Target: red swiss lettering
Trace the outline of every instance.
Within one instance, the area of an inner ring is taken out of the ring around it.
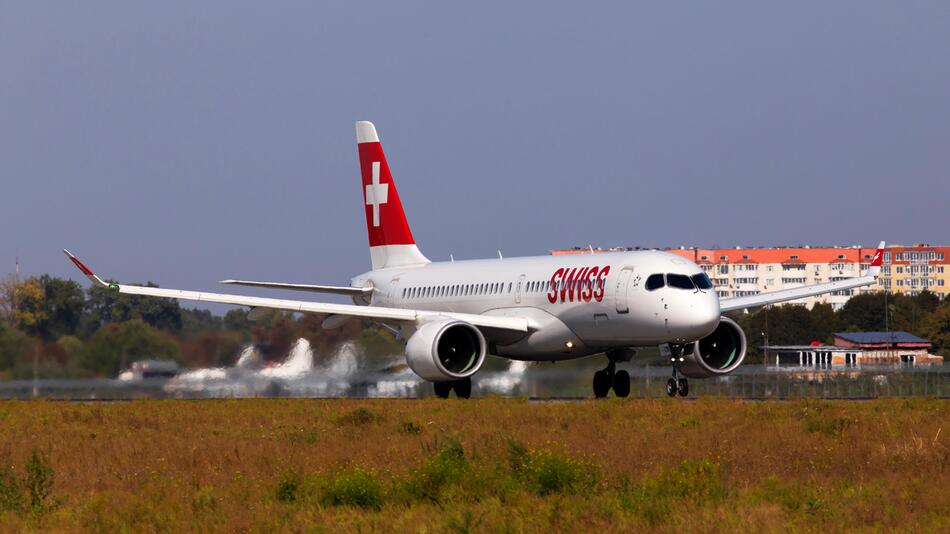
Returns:
[[[555,271],[551,278],[550,283],[550,289],[547,295],[547,297],[550,303],[556,303],[558,299],[557,289],[557,285],[564,273],[564,268],[560,268]]]
[[[610,266],[605,266],[596,277],[596,281],[597,289],[593,294],[593,298],[598,302],[602,301],[604,296],[606,281],[607,276],[610,270]]]

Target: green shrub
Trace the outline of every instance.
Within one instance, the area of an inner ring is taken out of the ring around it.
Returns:
[[[532,489],[539,495],[543,496],[558,493],[566,493],[571,494],[592,488],[596,481],[596,468],[591,464],[548,451],[533,451],[523,472],[527,476]]]
[[[339,426],[363,426],[368,424],[377,422],[383,418],[380,415],[365,408],[360,407],[336,418],[335,422]]]
[[[384,501],[384,492],[381,484],[374,472],[358,467],[354,467],[339,472],[325,481],[321,489],[321,503],[325,505],[338,506],[352,506],[364,508],[380,509]]]
[[[43,510],[46,506],[46,502],[51,492],[54,477],[54,473],[51,465],[48,456],[34,448],[29,459],[26,464],[26,475],[24,483],[30,498],[30,506],[34,511]]]
[[[23,504],[23,497],[20,485],[14,472],[10,469],[0,469],[0,512],[9,511],[16,511],[20,510]]]
[[[814,433],[820,433],[828,436],[835,437],[840,436],[850,425],[850,421],[841,417],[832,417],[812,416],[805,420],[805,428],[807,432]]]
[[[464,449],[459,441],[449,438],[440,444],[436,441],[436,452],[423,463],[419,468],[411,470],[405,484],[405,488],[410,497],[438,501],[444,488],[464,481],[470,470],[470,466],[464,455]],[[434,447],[426,447],[427,452],[431,451]]]
[[[278,482],[275,494],[276,499],[280,502],[285,503],[292,503],[297,501],[300,496],[300,481],[298,476],[294,473],[285,473]]]
[[[422,429],[420,425],[410,420],[406,420],[401,423],[400,428],[400,432],[404,434],[413,435],[418,435],[422,433]]]
[[[638,514],[652,524],[661,521],[676,507],[683,506],[685,501],[692,504],[715,503],[720,502],[727,496],[728,492],[722,480],[720,464],[706,460],[696,461],[685,460],[675,467],[664,471],[653,477],[646,476],[637,484],[631,487],[626,485],[620,489],[621,506]]]

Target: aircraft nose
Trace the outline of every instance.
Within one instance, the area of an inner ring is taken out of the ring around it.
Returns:
[[[700,307],[699,315],[699,319],[702,324],[704,329],[709,333],[715,330],[719,323],[721,318],[721,314],[718,297],[714,294],[710,295],[706,294],[704,305]]]

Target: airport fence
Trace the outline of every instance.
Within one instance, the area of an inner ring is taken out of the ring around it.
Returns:
[[[198,384],[182,384],[173,380],[153,379],[137,382],[101,379],[77,380],[0,381],[0,399],[42,398],[60,400],[128,400],[140,398],[190,398],[297,397],[301,398],[370,397],[412,398],[432,396],[432,385],[415,378],[376,374],[324,381],[317,376],[296,380],[271,379],[257,382],[216,380]],[[703,379],[689,379],[689,398],[711,396],[741,399],[774,400],[811,398],[818,399],[869,399],[887,397],[915,397],[950,398],[950,365],[929,365],[910,368],[879,368],[825,369],[797,368],[773,369],[756,366],[745,366],[728,376]],[[491,395],[542,399],[587,398],[592,396],[591,372],[587,370],[546,367],[530,367],[522,373],[481,372],[474,379],[473,396]],[[631,369],[631,398],[658,398],[666,396],[666,383],[672,373],[669,367],[640,367]]]

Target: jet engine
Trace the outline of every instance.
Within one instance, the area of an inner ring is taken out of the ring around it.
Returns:
[[[486,357],[486,342],[480,331],[472,325],[461,321],[447,320],[423,323],[408,339],[406,347],[406,356],[409,367],[423,379],[431,381],[450,381],[469,377],[479,370]]]
[[[736,369],[741,363],[745,357],[747,345],[746,338],[740,326],[727,317],[721,317],[719,325],[711,334],[683,348],[683,362],[680,366],[680,372],[687,377],[696,378],[704,378],[717,375],[725,375]]]

